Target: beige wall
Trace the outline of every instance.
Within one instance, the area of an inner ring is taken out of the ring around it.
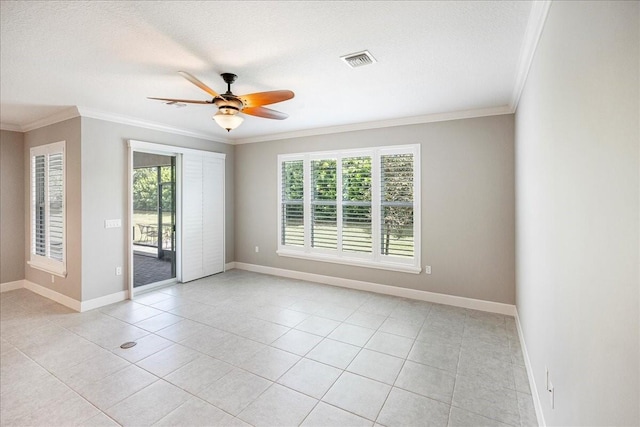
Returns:
[[[517,306],[544,415],[547,425],[640,425],[639,363],[639,231],[639,172],[639,75],[639,2],[553,2],[516,115],[517,187]],[[549,368],[551,380],[555,388],[555,409],[551,409],[548,394],[545,390],[545,365]]]
[[[226,262],[232,262],[234,258],[234,146],[205,140],[88,118],[82,118],[82,212],[83,218],[82,231],[83,251],[82,280],[82,300],[84,301],[118,292],[127,289],[127,253],[129,245],[127,233],[128,207],[127,158],[128,148],[127,143],[129,139],[217,152],[226,153]],[[122,228],[104,229],[105,219],[122,219]],[[123,267],[123,276],[115,276],[115,269],[118,265]]]
[[[2,283],[23,278],[77,300],[84,301],[122,291],[127,289],[127,252],[128,248],[127,223],[127,141],[131,139],[210,151],[227,153],[226,172],[226,261],[234,261],[234,192],[233,188],[234,166],[233,146],[214,142],[98,120],[79,117],[28,132],[24,136],[24,145],[20,144],[20,153],[14,153],[14,142],[21,134],[2,132]],[[67,276],[63,278],[55,276],[53,284],[50,274],[30,267],[24,263],[29,257],[29,248],[24,246],[30,237],[29,216],[29,195],[26,191],[29,181],[29,148],[62,140],[66,141],[66,154]],[[5,199],[20,197],[20,207],[18,220],[5,213]],[[20,255],[4,248],[10,241],[5,238],[5,233],[18,231],[21,236],[19,243]],[[20,189],[16,196],[7,184],[17,172],[21,175]],[[122,219],[122,228],[104,229],[105,219]],[[5,259],[16,260],[16,272],[5,267]],[[18,158],[13,170],[4,163],[14,157]],[[117,266],[124,268],[122,276],[114,275]]]
[[[30,230],[30,203],[28,190],[29,186],[29,170],[30,148],[60,141],[66,141],[65,149],[66,161],[66,236],[67,276],[62,278],[25,265],[25,278],[30,281],[53,290],[76,300],[80,300],[81,294],[81,282],[82,259],[81,234],[82,230],[81,219],[81,169],[80,162],[81,152],[80,127],[81,123],[80,118],[74,118],[25,133],[25,140],[23,156],[24,177],[25,189],[23,202],[25,227],[24,242],[29,242]],[[29,246],[25,245],[24,252],[27,261],[29,258]],[[51,277],[56,281],[52,283]]]
[[[236,261],[441,293],[511,304],[515,303],[514,168],[514,115],[498,116],[352,132],[241,145],[236,146]],[[277,255],[277,154],[414,143],[421,144],[422,198],[422,265],[432,265],[432,275],[403,273],[282,257]],[[254,246],[260,246],[260,253],[255,253]]]
[[[24,208],[25,187],[24,182],[24,135],[20,133],[1,130],[0,135],[0,263],[0,284],[24,279],[25,259],[25,252],[24,227],[25,223]]]

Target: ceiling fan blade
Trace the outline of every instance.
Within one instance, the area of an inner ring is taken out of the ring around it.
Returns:
[[[267,105],[284,101],[290,99],[294,97],[294,92],[287,90],[277,90],[275,91],[271,91],[255,93],[244,95],[238,96],[242,101],[246,108],[257,107]]]
[[[212,102],[210,101],[191,100],[181,99],[161,98],[152,97],[148,97],[148,99],[166,101],[169,103],[181,103],[202,104],[212,104]]]
[[[194,76],[187,72],[183,71],[178,71],[178,73],[195,85],[209,94],[214,98],[219,97],[220,95],[212,89],[198,79]]]
[[[245,108],[240,111],[243,113],[259,117],[272,119],[283,120],[287,118],[288,114],[274,110],[263,107],[248,107],[250,108]]]

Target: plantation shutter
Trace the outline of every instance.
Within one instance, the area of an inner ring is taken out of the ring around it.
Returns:
[[[63,261],[64,223],[64,212],[63,208],[64,202],[64,174],[63,153],[54,153],[49,155],[48,174],[48,192],[49,220],[49,239],[48,244],[49,258],[59,261]]]
[[[303,203],[304,191],[303,178],[304,174],[303,165],[303,160],[282,161],[281,192],[281,243],[285,245],[304,247],[304,208]]]
[[[46,200],[46,166],[45,155],[40,155],[32,157],[33,183],[33,190],[32,188],[33,198],[34,214],[32,227],[34,236],[32,244],[32,253],[42,256],[46,256]]]
[[[380,235],[381,255],[385,256],[406,257],[412,258],[414,254],[414,219],[413,215],[414,175],[414,156],[411,152],[404,154],[380,155],[380,210]]]
[[[311,186],[312,190],[311,197],[311,247],[316,248],[337,249],[337,206],[336,202],[337,178],[337,163],[335,159],[311,160]]]
[[[279,237],[277,254],[283,256],[420,274],[421,251],[420,242],[420,162],[420,145],[413,144],[380,147],[278,155],[279,181],[278,193],[280,208],[278,219]]]
[[[371,217],[372,213],[371,170],[371,157],[366,155],[361,157],[346,157],[342,159],[342,248],[343,252],[362,253],[372,253],[372,236]]]
[[[30,149],[31,201],[31,213],[30,217],[31,239],[29,265],[54,274],[66,276],[65,243],[65,170],[64,155],[65,141],[55,143],[34,147]]]

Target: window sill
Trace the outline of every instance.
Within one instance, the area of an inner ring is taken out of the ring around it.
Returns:
[[[352,266],[394,271],[399,272],[415,274],[421,274],[421,268],[411,265],[398,263],[380,262],[350,258],[340,258],[332,255],[328,255],[313,253],[313,254],[300,251],[281,249],[275,252],[280,256],[302,259],[316,261],[340,264]]]
[[[66,268],[62,265],[57,265],[45,264],[35,261],[27,261],[27,264],[31,267],[59,277],[65,278],[67,275]]]

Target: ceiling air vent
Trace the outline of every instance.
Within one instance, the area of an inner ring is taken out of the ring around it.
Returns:
[[[344,62],[352,68],[354,68],[372,64],[378,61],[374,58],[368,50],[363,51],[339,57],[344,61]]]

